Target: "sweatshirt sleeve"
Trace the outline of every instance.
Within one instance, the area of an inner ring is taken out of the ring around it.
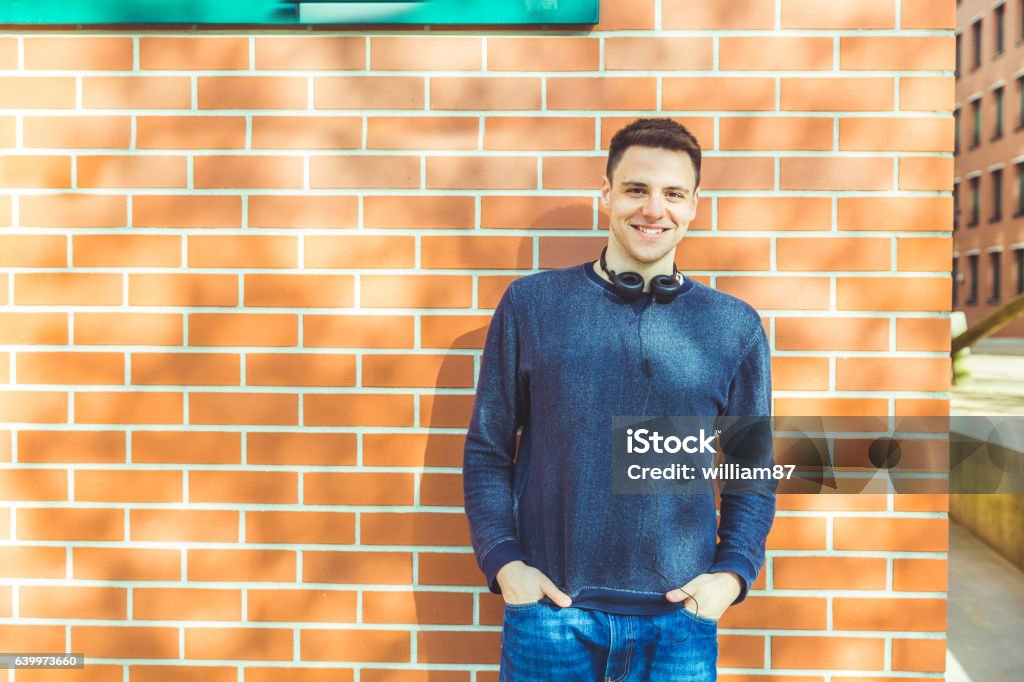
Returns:
[[[720,505],[719,538],[714,562],[709,572],[732,571],[740,577],[741,591],[734,604],[742,602],[764,563],[766,538],[774,521],[776,480],[752,484],[746,483],[730,486],[728,482],[723,486]],[[753,417],[757,419],[744,420],[746,428],[731,448],[723,441],[728,461],[744,466],[771,467],[774,463],[770,414],[771,404],[771,372],[769,343],[759,322],[730,386],[728,404],[723,417]]]
[[[463,474],[464,506],[468,518],[471,541],[478,565],[484,574],[491,593],[501,594],[495,576],[501,567],[512,561],[525,559],[516,534],[513,506],[513,476],[518,430],[525,420],[528,387],[519,370],[519,339],[512,288],[508,287],[492,318],[484,347],[475,402],[464,451]]]

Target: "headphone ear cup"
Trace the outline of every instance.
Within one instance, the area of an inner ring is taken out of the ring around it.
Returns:
[[[676,278],[668,275],[658,275],[651,279],[651,288],[652,294],[656,302],[661,303],[669,303],[677,296],[681,288],[681,285]]]
[[[613,281],[615,287],[620,296],[627,301],[631,301],[637,299],[643,292],[645,285],[643,278],[638,274],[634,272],[615,273]]]

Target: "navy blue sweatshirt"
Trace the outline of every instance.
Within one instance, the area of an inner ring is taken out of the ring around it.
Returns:
[[[476,398],[464,453],[464,495],[473,549],[492,593],[501,594],[495,576],[506,563],[519,559],[543,572],[580,607],[625,614],[662,614],[683,608],[663,595],[705,572],[733,571],[741,578],[741,592],[735,603],[742,601],[764,562],[765,540],[774,518],[775,494],[722,494],[716,544],[716,511],[710,483],[705,494],[611,495],[611,418],[626,415],[763,416],[770,414],[770,351],[758,313],[745,302],[686,278],[681,292],[671,303],[652,303],[647,295],[628,304],[588,265],[543,272],[517,279],[507,289],[492,318],[483,355]],[[770,445],[764,463],[771,464]]]

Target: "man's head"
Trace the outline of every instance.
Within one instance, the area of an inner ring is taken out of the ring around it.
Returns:
[[[615,134],[611,143],[606,174],[601,186],[601,200],[610,217],[608,260],[613,269],[637,271],[648,279],[651,275],[671,273],[671,264],[676,247],[696,213],[699,190],[700,148],[695,138],[681,125],[668,119],[638,119]]]

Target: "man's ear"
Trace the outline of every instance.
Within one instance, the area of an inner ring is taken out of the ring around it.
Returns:
[[[609,196],[611,189],[611,184],[608,178],[605,176],[603,178],[600,190],[600,198],[601,204],[605,209],[609,208]]]

